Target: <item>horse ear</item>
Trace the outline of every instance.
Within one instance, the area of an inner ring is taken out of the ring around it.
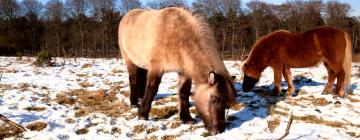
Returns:
[[[212,85],[216,83],[216,76],[215,72],[212,71],[209,73],[208,82],[211,86]]]

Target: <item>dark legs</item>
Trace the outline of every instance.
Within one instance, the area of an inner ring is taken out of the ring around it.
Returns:
[[[127,68],[129,74],[130,90],[130,97],[131,107],[138,107],[138,98],[142,98],[144,95],[146,82],[146,78],[147,70],[140,68],[133,64],[132,62],[128,61],[125,60]]]
[[[178,85],[179,90],[178,94],[179,100],[179,111],[180,119],[181,119],[183,123],[192,123],[194,122],[190,114],[189,109],[190,106],[189,99],[191,87],[191,83],[192,83],[191,79],[183,76],[184,75],[179,74],[179,78]]]
[[[147,120],[148,118],[151,107],[151,102],[152,104],[153,99],[156,94],[158,90],[159,85],[161,81],[161,76],[162,78],[163,73],[161,73],[153,71],[149,71],[147,75],[147,81],[145,89],[145,94],[142,100],[142,102],[140,108],[138,108],[138,111],[139,119]]]

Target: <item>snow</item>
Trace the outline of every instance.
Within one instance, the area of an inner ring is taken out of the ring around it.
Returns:
[[[103,90],[106,94],[115,91],[117,100],[129,105],[129,99],[125,95],[129,90],[128,75],[122,60],[116,59],[56,58],[57,67],[38,67],[32,64],[36,58],[25,57],[21,59],[14,57],[0,57],[0,113],[16,123],[25,126],[34,121],[46,122],[48,126],[40,131],[32,131],[28,130],[19,138],[28,139],[145,139],[153,138],[162,139],[168,136],[173,136],[178,139],[279,139],[285,132],[286,126],[289,120],[290,112],[298,118],[313,116],[325,122],[318,122],[294,119],[289,134],[285,139],[360,139],[360,80],[358,76],[360,64],[354,63],[352,73],[352,84],[353,94],[343,98],[339,98],[332,95],[322,95],[321,92],[326,83],[327,73],[323,65],[307,68],[292,69],[292,76],[299,82],[295,82],[296,91],[303,91],[302,93],[292,97],[273,97],[265,93],[252,92],[244,93],[241,88],[242,78],[241,61],[228,61],[224,62],[231,75],[237,76],[235,86],[238,92],[237,102],[242,106],[238,109],[230,109],[228,115],[236,119],[227,121],[226,131],[218,135],[205,137],[206,131],[203,123],[199,117],[192,113],[196,120],[196,124],[181,124],[177,127],[172,127],[172,123],[179,122],[177,114],[164,119],[157,119],[150,115],[149,121],[138,120],[136,116],[131,116],[131,113],[136,113],[137,109],[131,109],[121,117],[113,117],[97,112],[92,112],[84,116],[75,117],[76,109],[81,104],[67,105],[61,104],[56,101],[57,95],[78,89],[93,91]],[[177,97],[177,73],[167,73],[162,79],[158,93],[152,106],[153,108],[176,107],[178,102],[170,100]],[[269,92],[273,87],[273,74],[271,68],[267,68],[263,73],[257,87]],[[279,119],[279,124],[271,132],[268,122]],[[30,111],[23,109],[27,107],[45,107],[44,111]],[[77,134],[76,130],[87,127],[88,132],[84,134]],[[145,131],[135,132],[135,126],[143,126]],[[288,88],[283,78],[282,89]],[[158,104],[154,103],[164,99],[168,102]],[[330,124],[334,123],[343,124],[338,127]],[[121,132],[115,132],[113,128],[120,128]],[[73,123],[67,123],[69,118],[73,119]],[[270,110],[272,106],[275,113],[271,114]],[[88,86],[82,86],[81,83],[88,83]],[[325,104],[317,103],[325,100]],[[112,88],[117,85],[121,88]]]

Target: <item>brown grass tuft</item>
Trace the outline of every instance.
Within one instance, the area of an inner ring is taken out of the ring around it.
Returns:
[[[267,126],[270,131],[270,132],[274,132],[274,131],[280,124],[280,119],[281,118],[278,117],[274,118],[270,120],[266,121],[268,122],[268,126]]]
[[[81,69],[82,68],[87,68],[92,67],[92,64],[89,63],[82,65]]]
[[[78,129],[74,132],[78,135],[87,134],[89,130],[87,129],[89,128],[80,128],[82,129]]]
[[[313,102],[312,103],[317,106],[324,106],[328,105],[332,103],[331,101],[328,101],[324,98],[314,98]]]
[[[37,107],[33,106],[35,107],[27,107],[23,109],[29,111],[34,111],[39,112],[43,111],[47,108],[43,107]]]
[[[32,131],[40,131],[46,128],[47,127],[47,123],[43,122],[34,122],[30,123],[30,124],[26,126],[26,128]]]
[[[170,128],[174,129],[180,126],[181,124],[181,122],[179,121],[174,121],[176,122],[172,122]]]
[[[162,137],[162,140],[174,140],[178,137],[180,136],[177,135],[166,135]]]
[[[157,108],[152,108],[150,112],[150,115],[155,116],[157,117],[155,118],[162,119],[166,119],[176,114],[178,111],[177,107],[173,106],[165,106],[167,107]]]
[[[19,83],[18,85],[19,89],[23,92],[28,90],[29,87],[31,87],[30,84],[26,83]]]
[[[86,82],[82,82],[78,84],[80,85],[80,86],[84,88],[91,87],[95,85],[92,83]]]
[[[135,126],[134,126],[132,131],[134,132],[132,133],[137,133],[135,134],[141,133],[145,131],[145,126],[143,125],[137,125]]]
[[[308,115],[306,116],[294,116],[294,120],[304,121],[302,122],[317,124],[321,124],[333,127],[339,128],[343,128],[347,125],[346,124],[342,122],[332,121],[328,121],[321,118],[319,118],[313,115]]]
[[[64,121],[67,123],[71,124],[75,123],[75,120],[71,118],[68,118]]]
[[[149,129],[146,129],[147,134],[153,133],[154,132],[160,129],[158,128],[160,127],[153,127]]]
[[[79,110],[75,112],[75,117],[78,117],[76,118],[80,117],[85,116],[87,113],[85,109],[79,109]]]

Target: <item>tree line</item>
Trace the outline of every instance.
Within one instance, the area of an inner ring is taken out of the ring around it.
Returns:
[[[122,17],[130,10],[136,8],[148,8],[159,9],[172,6],[180,6],[204,17],[213,29],[215,37],[218,43],[218,48],[224,57],[229,58],[238,58],[249,51],[252,45],[256,40],[269,33],[279,29],[284,29],[294,32],[302,32],[315,27],[324,25],[336,27],[346,31],[351,35],[355,54],[360,52],[360,17],[350,16],[351,8],[350,4],[334,1],[310,0],[312,1],[296,0],[288,1],[282,4],[277,5],[267,3],[263,1],[255,0],[245,3],[240,0],[196,0],[191,3],[185,0],[150,0],[143,4],[140,0],[51,0],[46,3],[42,3],[38,0],[0,0],[0,55],[13,56],[33,56],[42,50],[46,50],[59,57],[117,57],[119,54],[117,43],[117,31],[118,25]]]

